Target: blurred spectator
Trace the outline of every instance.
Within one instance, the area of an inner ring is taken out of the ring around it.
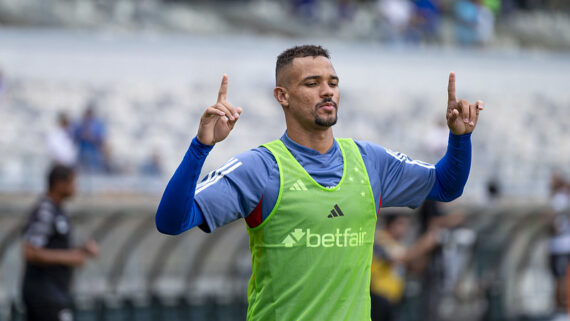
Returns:
[[[557,309],[561,312],[567,310],[570,314],[570,307],[568,305],[570,290],[566,285],[570,277],[570,213],[567,212],[570,208],[570,186],[565,180],[561,173],[554,172],[551,177],[551,181],[550,185],[551,191],[551,208],[555,211],[556,215],[553,221],[553,234],[550,240],[549,246],[551,269],[556,282],[555,300]]]
[[[503,16],[507,16],[512,13],[517,9],[517,5],[515,0],[501,0],[500,10],[500,14]]]
[[[482,0],[459,0],[455,6],[455,13],[457,20],[457,25],[456,34],[458,41],[461,45],[484,45],[488,43],[492,40],[494,32],[494,17],[492,12],[482,4]]]
[[[487,182],[487,206],[491,208],[497,206],[501,197],[501,189],[499,183],[496,179],[492,179]]]
[[[413,4],[415,5],[413,18],[411,22],[411,31],[408,36],[415,42],[420,42],[422,41],[432,43],[439,40],[439,27],[441,23],[441,14],[440,5],[438,0],[413,0]]]
[[[494,15],[498,15],[500,13],[501,9],[501,0],[483,0],[483,5],[491,10]]]
[[[539,8],[542,6],[544,6],[547,1],[533,0],[514,0],[514,1],[519,9],[527,10],[531,10]],[[563,0],[559,2],[565,2],[567,1]]]
[[[75,177],[73,169],[60,165],[55,165],[50,171],[48,177],[48,191],[34,207],[29,216],[24,229],[23,254],[25,262],[25,271],[22,288],[22,293],[28,321],[57,321],[72,320],[70,287],[73,268],[83,265],[88,258],[96,257],[100,249],[95,241],[89,240],[84,246],[77,248],[72,247],[70,222],[62,207],[63,203],[75,193]]]
[[[401,215],[384,215],[385,226],[376,233],[375,237],[373,255],[373,260],[371,268],[371,287],[372,321],[385,320],[395,320],[395,311],[403,295],[405,279],[405,271],[411,262],[418,258],[423,256],[437,246],[437,233],[430,232],[425,234],[409,249],[403,242],[403,238],[407,234],[409,227],[409,217]]]
[[[418,215],[420,222],[420,227],[419,233],[422,234],[426,232],[435,225],[437,224],[437,219],[443,216],[440,206],[441,206],[439,202],[434,201],[430,200],[425,200],[422,204],[418,210]]]
[[[309,21],[313,21],[317,18],[316,14],[317,0],[292,0],[291,2],[292,6],[293,14]]]
[[[68,116],[64,113],[59,113],[57,120],[57,127],[48,134],[47,139],[47,144],[49,156],[52,163],[73,167],[76,165],[77,157],[77,150],[73,140],[72,130]]]
[[[413,13],[414,8],[412,3],[408,0],[377,0],[377,11],[379,15],[379,27],[382,32],[382,38],[389,42],[397,42],[405,40]]]
[[[562,174],[558,172],[554,172],[551,177],[550,187],[551,193],[551,206],[554,211],[560,212],[570,207],[570,185],[564,178]]]
[[[441,203],[426,199],[418,210],[419,221],[420,225],[418,235],[423,235],[436,233],[438,242],[428,251],[421,256],[417,256],[410,271],[413,274],[420,279],[421,285],[421,306],[418,312],[420,316],[421,320],[439,320],[438,314],[438,310],[445,291],[448,286],[449,279],[453,278],[452,272],[456,267],[447,265],[456,263],[445,257],[441,244],[446,243],[450,236],[450,229],[457,226],[462,223],[464,219],[463,215],[455,212],[445,216],[441,209]]]
[[[101,173],[109,170],[108,161],[109,156],[107,151],[105,126],[102,120],[96,117],[93,103],[89,104],[86,109],[82,118],[76,127],[74,132],[75,140],[78,146],[79,156],[79,168],[83,171],[94,173]]]
[[[567,306],[569,290],[566,285],[569,277],[570,277],[570,216],[566,213],[558,213],[553,222],[553,234],[550,240],[549,248],[550,254],[550,262],[551,268],[556,284],[555,300],[558,311],[564,313],[566,310],[570,312],[570,307]]]
[[[159,154],[157,151],[153,151],[149,158],[145,161],[141,167],[141,171],[140,169],[142,175],[151,176],[160,176],[162,173],[162,162]]]
[[[356,9],[356,5],[354,0],[338,0],[338,17],[341,22],[346,21],[351,21],[353,17]]]

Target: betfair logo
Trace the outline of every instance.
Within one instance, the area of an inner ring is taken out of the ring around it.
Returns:
[[[323,233],[325,234],[311,233],[310,229],[303,230],[301,229],[296,229],[285,238],[282,243],[286,247],[290,248],[299,243],[302,245],[301,239],[305,236],[305,246],[308,247],[354,247],[363,246],[365,239],[367,233],[360,228],[358,232],[352,232],[352,228],[347,228],[343,231],[337,228],[335,233]]]
[[[303,229],[295,229],[295,231],[286,237],[282,243],[286,246],[284,247],[291,247],[299,241],[305,234],[306,233],[301,230]]]
[[[344,216],[344,214],[337,204],[336,203],[328,216],[328,218],[338,217],[340,216]]]
[[[303,182],[299,179],[298,179],[289,190],[294,191],[307,191],[307,189]]]

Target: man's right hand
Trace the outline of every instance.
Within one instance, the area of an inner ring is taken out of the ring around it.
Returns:
[[[224,73],[216,104],[207,108],[201,118],[197,136],[198,140],[202,143],[208,145],[213,145],[223,140],[227,137],[242,113],[242,109],[233,107],[226,99],[228,83],[228,76]]]
[[[87,241],[83,247],[84,252],[88,255],[93,258],[96,258],[99,254],[100,250],[99,246],[95,240],[91,239]]]

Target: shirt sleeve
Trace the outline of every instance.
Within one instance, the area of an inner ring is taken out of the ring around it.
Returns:
[[[259,203],[270,174],[271,159],[267,156],[267,152],[262,146],[240,154],[232,158],[215,170],[206,175],[196,188],[195,198],[204,216],[207,227],[202,227],[205,231],[210,231],[241,218],[244,218],[252,212]]]
[[[446,202],[454,200],[462,194],[469,175],[471,160],[471,133],[463,135],[454,135],[450,132],[449,137],[447,151],[443,158],[436,164],[436,179],[432,189],[428,196],[428,199]]]
[[[382,193],[382,207],[405,206],[414,208],[419,206],[425,199],[432,188],[435,181],[435,166],[418,160],[413,160],[404,154],[385,149],[384,157]]]
[[[370,177],[371,183],[375,180],[379,183],[381,202],[381,207],[386,207],[405,206],[414,208],[419,206],[425,199],[435,182],[435,166],[424,162],[412,159],[406,155],[398,152],[395,152],[375,144],[367,142],[360,143],[366,150],[367,157],[369,162],[374,162],[377,171],[372,171],[368,174],[378,175],[378,177]]]
[[[174,235],[181,233],[204,222],[203,215],[200,210],[194,199],[195,190],[202,166],[209,152],[214,147],[209,145],[205,145],[199,142],[197,138],[194,138],[183,159],[166,187],[157,210],[155,217],[155,223],[158,230],[163,233]]]
[[[45,247],[47,244],[50,238],[54,233],[54,220],[56,215],[55,210],[51,204],[44,202],[38,208],[37,212],[31,214],[29,223],[24,233],[24,240],[37,247]]]

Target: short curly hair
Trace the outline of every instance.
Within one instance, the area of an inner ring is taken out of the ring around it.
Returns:
[[[53,165],[55,166],[51,167],[48,173],[48,190],[52,190],[55,186],[57,183],[67,181],[74,175],[74,169],[70,167],[62,165]]]
[[[320,46],[314,45],[304,45],[300,46],[296,46],[288,49],[281,53],[277,58],[275,75],[277,82],[279,73],[284,67],[288,65],[296,58],[308,57],[309,56],[315,57],[322,56],[330,59],[328,50]]]

